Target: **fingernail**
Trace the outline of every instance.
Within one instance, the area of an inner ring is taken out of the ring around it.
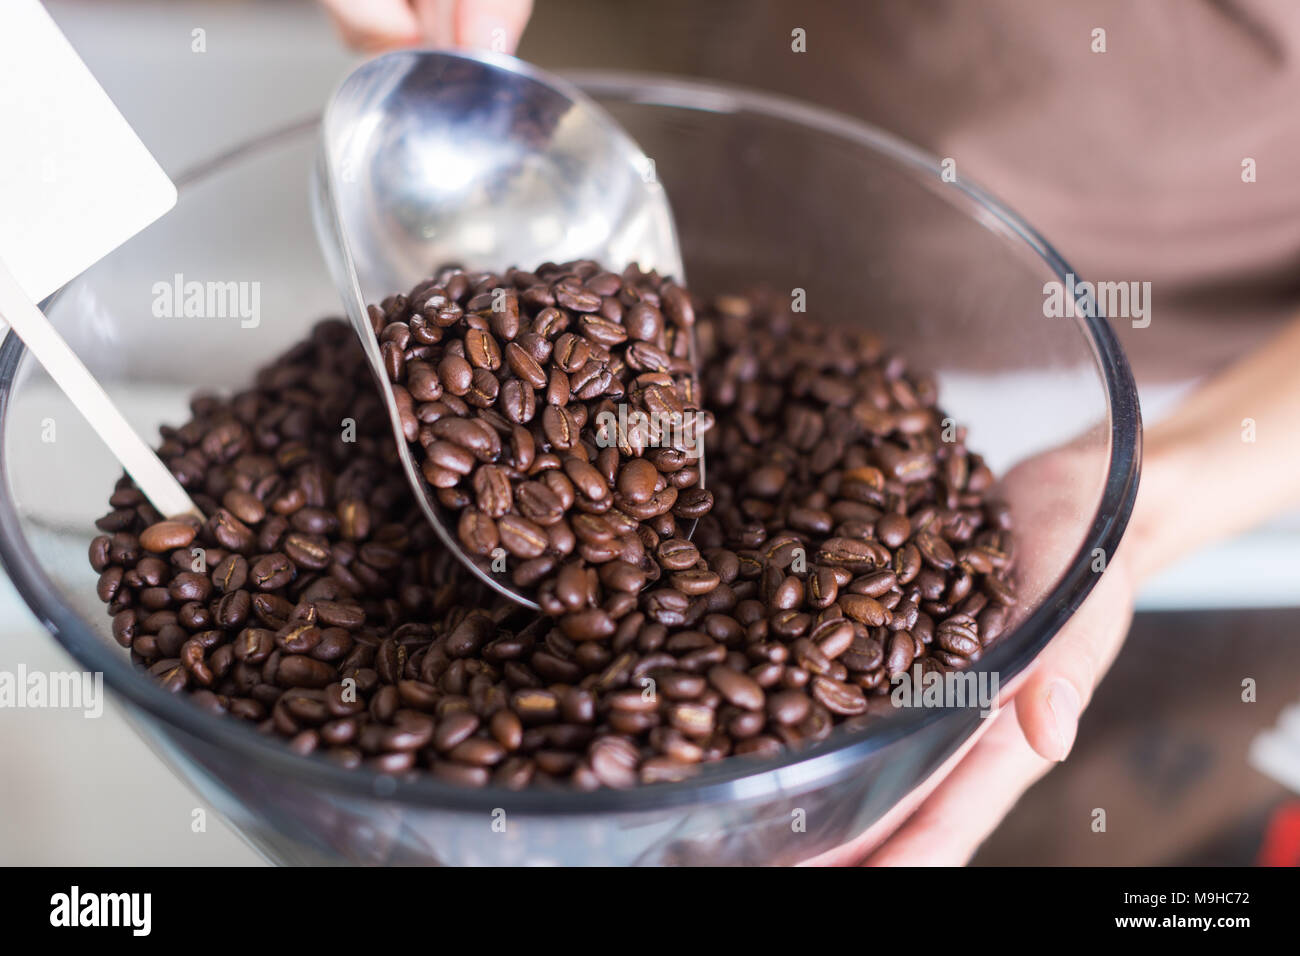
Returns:
[[[1059,678],[1050,685],[1047,697],[1047,703],[1053,718],[1053,734],[1056,751],[1053,759],[1063,761],[1069,753],[1076,735],[1081,708],[1081,701],[1078,693],[1072,684]]]

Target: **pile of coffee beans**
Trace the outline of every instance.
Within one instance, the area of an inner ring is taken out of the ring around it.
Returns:
[[[511,574],[530,566],[545,615],[532,614],[490,592],[439,547],[402,477],[387,418],[359,346],[345,322],[329,320],[232,398],[195,398],[189,424],[163,432],[162,456],[208,518],[204,523],[164,520],[124,477],[89,551],[118,642],[162,685],[343,765],[397,773],[426,771],[464,785],[614,787],[681,779],[705,763],[734,755],[770,755],[889,711],[890,678],[918,665],[928,672],[963,667],[1000,635],[1012,606],[1014,552],[1008,510],[989,496],[993,476],[936,403],[936,387],[866,332],[845,330],[789,310],[789,299],[758,293],[699,301],[655,275],[604,273],[591,262],[492,276],[447,272],[374,310],[375,326],[425,473],[443,507],[476,517],[515,560]],[[717,421],[708,433],[708,498],[682,449],[605,444],[592,422],[612,402],[649,407],[648,384],[688,409],[706,407]],[[542,552],[505,545],[512,515],[540,530]],[[700,360],[700,395],[683,360],[692,324]],[[639,342],[668,358],[663,372],[628,354]],[[564,430],[547,429],[546,408],[568,412]],[[551,378],[566,378],[567,400],[551,401]]]
[[[631,266],[620,276],[586,261],[474,277],[453,269],[369,310],[407,442],[466,551],[491,573],[509,574],[514,585],[524,591],[540,585],[539,604],[573,641],[608,639],[621,618],[635,609],[642,588],[668,570],[682,590],[697,589],[717,576],[681,562],[689,543],[679,521],[692,522],[712,508],[712,494],[700,487],[699,450],[709,421],[699,408],[691,342],[695,311],[684,288]],[[649,539],[661,543],[668,560],[647,549]]]

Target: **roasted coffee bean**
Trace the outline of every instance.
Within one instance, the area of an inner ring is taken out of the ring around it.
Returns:
[[[256,537],[249,527],[225,509],[219,509],[209,520],[208,525],[209,533],[222,547],[235,552],[247,552],[253,545]],[[176,540],[180,539],[180,532],[176,530]]]
[[[328,539],[323,535],[299,533],[295,532],[285,536],[282,542],[283,551],[296,566],[316,570],[324,570],[333,562],[333,556]]]
[[[591,501],[601,501],[609,497],[609,486],[599,470],[590,464],[577,458],[570,457],[564,460],[564,469],[565,473],[573,483],[575,489]]]
[[[500,539],[498,528],[492,520],[481,512],[472,509],[461,512],[458,527],[458,538],[469,554],[487,558],[497,548]]]
[[[890,638],[885,659],[885,668],[890,677],[906,672],[911,667],[916,651],[916,647],[912,634],[906,631],[893,632]]]
[[[578,371],[586,364],[590,356],[590,346],[588,342],[573,333],[564,333],[556,340],[552,356],[552,360],[560,370],[570,374]]]
[[[500,368],[502,360],[501,350],[495,339],[489,331],[478,329],[470,328],[465,331],[464,337],[465,349],[465,357],[474,367],[493,371]],[[398,376],[393,376],[394,380],[400,380]]]
[[[250,582],[259,589],[265,591],[273,591],[285,586],[295,577],[296,569],[290,559],[285,554],[276,553],[264,556],[253,563],[250,569]]]
[[[908,543],[898,550],[895,555],[894,564],[897,580],[900,585],[910,584],[917,576],[920,571],[922,558],[916,544]]]
[[[875,567],[875,553],[868,542],[851,538],[837,537],[828,540],[821,546],[816,559],[819,564],[832,567],[839,567],[858,572],[869,571]]]
[[[761,687],[749,675],[721,666],[716,666],[709,669],[708,674],[709,683],[715,688],[733,705],[747,710],[758,711],[764,707],[765,696]]]
[[[195,538],[197,531],[196,527],[186,522],[178,521],[164,521],[152,525],[141,532],[139,539],[141,546],[148,552],[161,553],[188,546]]]
[[[481,512],[494,519],[503,517],[514,504],[512,487],[506,472],[497,466],[485,465],[474,472],[473,483],[477,507]]]
[[[469,391],[472,383],[473,366],[461,355],[447,353],[438,366],[438,376],[443,389],[452,395],[463,396]]]
[[[110,561],[110,539],[108,535],[100,535],[93,539],[89,549],[89,558],[92,569],[99,573],[106,570]]]
[[[564,517],[565,506],[561,498],[546,484],[536,481],[528,481],[517,486],[513,493],[513,502],[523,516],[536,523],[545,526],[553,525]]]
[[[222,505],[243,522],[250,525],[259,524],[266,516],[267,512],[264,503],[255,495],[250,492],[237,489],[231,489],[222,497]]]
[[[195,572],[183,572],[173,577],[167,591],[173,599],[179,602],[199,602],[207,600],[213,588],[213,582],[207,575]]]
[[[497,522],[497,528],[502,546],[509,552],[517,557],[528,559],[539,557],[546,550],[548,539],[542,528],[525,518],[508,513]]]
[[[889,618],[889,612],[875,599],[862,594],[849,593],[840,595],[838,605],[846,616],[870,627],[878,627],[884,625]]]
[[[311,623],[298,622],[287,626],[276,633],[276,645],[286,652],[297,654],[307,654],[316,648],[321,641],[322,634],[321,630]]]
[[[426,461],[430,462],[439,468],[457,475],[469,475],[475,466],[475,460],[473,455],[465,448],[453,442],[440,440],[432,443],[426,450],[428,457]]]
[[[921,532],[914,537],[915,544],[923,560],[928,564],[941,570],[948,570],[953,568],[957,561],[950,545],[939,536],[929,532]]]
[[[687,519],[698,519],[709,513],[713,506],[713,496],[711,491],[702,488],[692,487],[684,490],[677,496],[672,508],[673,515]]]
[[[534,389],[542,389],[547,387],[548,379],[546,372],[535,358],[516,342],[511,342],[506,346],[505,357],[511,372]]]
[[[451,749],[448,756],[457,762],[478,767],[491,767],[500,762],[506,755],[506,749],[494,740],[484,737],[470,737]]]
[[[224,594],[242,589],[248,580],[249,566],[247,559],[241,555],[228,555],[218,563],[212,572],[212,582],[216,589]]]
[[[213,610],[213,621],[217,626],[228,630],[240,627],[249,616],[251,606],[250,595],[248,591],[241,589],[237,589],[226,593],[218,600]]]
[[[815,627],[808,637],[827,660],[834,660],[850,649],[855,637],[855,631],[851,621],[844,619],[830,619]]]
[[[285,687],[299,687],[324,688],[335,679],[335,669],[328,664],[302,655],[288,654],[282,658],[276,671],[276,681]]]
[[[781,726],[795,726],[805,719],[811,709],[811,702],[807,695],[797,690],[783,690],[768,696],[766,703],[768,712],[774,722]]]
[[[860,687],[822,676],[815,676],[811,682],[812,697],[833,713],[843,716],[851,716],[863,713],[867,710],[867,701]]]
[[[891,549],[895,549],[902,546],[910,536],[911,530],[911,524],[906,516],[890,512],[881,516],[876,523],[875,530],[876,535],[881,542]]]
[[[615,631],[615,620],[608,612],[599,608],[591,608],[565,614],[560,618],[560,625],[566,636],[578,641],[598,640],[610,637]]]
[[[530,386],[518,379],[510,379],[502,385],[499,396],[499,405],[507,419],[518,424],[525,424],[533,420],[537,410],[536,395]]]
[[[936,630],[935,639],[944,650],[964,658],[969,658],[978,653],[981,647],[976,622],[966,615],[954,615],[940,623]]]
[[[710,593],[719,585],[720,579],[716,573],[703,568],[694,568],[674,573],[668,579],[674,588],[689,596],[697,596]]]
[[[707,735],[713,731],[716,719],[715,709],[703,704],[680,702],[668,705],[665,712],[666,718],[671,726],[690,737],[699,737]]]
[[[700,558],[699,551],[691,541],[684,539],[671,539],[660,543],[655,553],[660,564],[666,571],[683,571],[696,566]]]
[[[622,466],[617,477],[618,493],[634,504],[643,504],[655,494],[661,476],[652,464],[645,459],[635,458]]]
[[[579,441],[580,429],[568,407],[547,404],[542,413],[542,426],[545,437],[551,448],[558,450],[567,450],[573,448]]]

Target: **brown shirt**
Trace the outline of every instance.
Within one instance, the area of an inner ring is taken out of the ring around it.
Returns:
[[[957,162],[960,171],[1004,199],[1052,242],[1085,279],[1152,282],[1152,324],[1144,330],[1116,323],[1140,381],[1183,379],[1220,367],[1258,343],[1300,307],[1300,2],[1293,0],[1096,0],[1085,3],[1014,0],[668,0],[653,3],[540,0],[520,54],[552,68],[601,67],[692,75],[777,91],[863,118]],[[791,29],[806,30],[807,53],[791,52]],[[1092,52],[1094,28],[1105,29],[1106,53]],[[1257,182],[1242,182],[1243,159],[1254,159]]]

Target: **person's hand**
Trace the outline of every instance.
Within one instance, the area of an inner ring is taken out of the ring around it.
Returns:
[[[370,52],[405,46],[422,45],[514,52],[531,13],[532,0],[319,0],[331,16],[345,41],[354,48]]]
[[[1137,579],[1125,552],[1133,543],[1125,541],[1082,606],[1047,647],[1011,701],[989,720],[983,734],[903,825],[864,861],[868,865],[964,865],[1026,791],[1070,751],[1082,711],[1121,647],[1130,625]]]
[[[1019,683],[1009,702],[1004,692],[1000,710],[977,733],[981,734],[900,828],[864,861],[871,865],[963,865],[1030,786],[1071,751],[1081,713],[1120,648],[1129,627],[1138,580],[1131,556],[1143,543],[1131,535],[1108,561],[1092,592]],[[1002,481],[1003,492],[1015,505],[1019,531],[1019,579],[1022,592],[1038,592],[1051,584],[1059,568],[1067,565],[1078,545],[1077,532],[1065,519],[1098,467],[1095,456],[1070,445],[1018,464]],[[1132,524],[1135,535],[1142,534],[1143,521]]]
[[[1023,675],[999,688],[999,707],[941,767],[858,838],[812,862],[833,865],[962,865],[968,860],[1028,788],[1071,751],[1081,713],[1125,640],[1140,576],[1134,556],[1143,553],[1149,522],[1140,518],[1151,499],[1139,494],[1129,532],[1114,555],[1096,566],[1100,577],[1086,600]],[[1071,562],[1079,546],[1078,503],[1094,485],[1098,467],[1096,446],[1073,443],[1029,459],[1012,469],[1001,482],[999,494],[1013,504],[1017,527],[1017,587],[1022,599],[1035,604]]]
[[[1131,619],[1135,595],[1142,583],[1164,566],[1210,542],[1225,539],[1300,505],[1300,472],[1295,467],[1295,422],[1300,419],[1300,391],[1293,374],[1300,361],[1300,325],[1298,321],[1272,342],[1196,391],[1172,416],[1146,432],[1141,484],[1126,536],[1091,594],[1015,689],[1011,703],[993,718],[938,772],[855,842],[827,854],[817,862],[880,865],[963,864],[969,859],[1027,789],[1071,750],[1080,713],[1121,647]],[[1034,549],[1021,555],[1024,576],[1061,564],[1073,542],[1050,534],[1054,515],[1061,515],[1072,479],[1089,471],[1066,447],[1013,468],[1004,483],[1017,504],[1020,527],[1034,529],[1020,539]]]

